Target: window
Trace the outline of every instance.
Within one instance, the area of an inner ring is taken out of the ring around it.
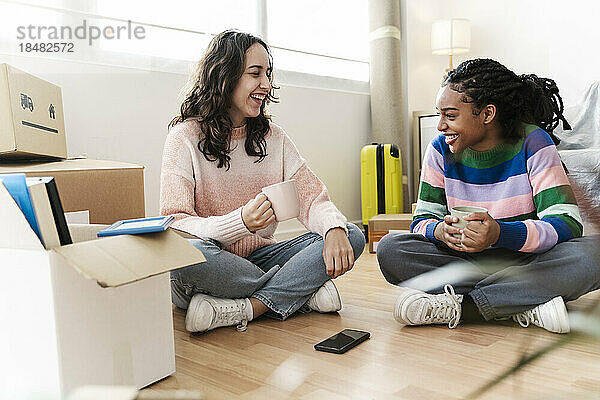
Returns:
[[[369,82],[367,0],[334,0],[322,1],[310,0],[299,2],[267,0],[267,37],[273,52],[276,69]],[[141,0],[124,2],[120,0],[98,0],[98,14],[126,20],[135,16],[134,20],[146,23],[147,40],[135,42],[101,40],[101,46],[103,50],[195,62],[200,58],[212,37],[223,30],[232,28],[259,34],[255,27],[259,26],[257,1],[240,0],[206,1],[191,2],[180,0],[173,0],[167,3],[153,5]]]
[[[20,44],[36,41],[29,39],[32,37],[37,38],[39,33],[37,27],[44,26],[57,25],[61,20],[61,14],[53,11],[33,6],[24,5],[13,3],[0,3],[0,51],[9,54],[15,53],[22,54]],[[32,26],[31,30],[28,26]]]
[[[305,0],[301,2],[276,0],[199,0],[191,2],[187,0],[173,0],[155,3],[139,0],[32,0],[1,5],[4,42],[0,50],[17,54],[19,41],[15,39],[17,26],[38,25],[65,25],[75,28],[85,22],[102,28],[124,26],[131,20],[134,25],[144,27],[145,38],[141,40],[115,39],[102,36],[91,45],[84,41],[76,44],[76,54],[44,54],[43,57],[76,59],[88,62],[181,73],[188,73],[190,63],[200,59],[212,37],[223,30],[232,28],[259,34],[257,27],[261,26],[261,7],[266,5],[266,35],[273,52],[276,69],[307,76],[340,78],[364,83],[369,81],[368,49],[368,2],[364,0]]]
[[[250,0],[198,0],[194,1],[184,0],[172,0],[161,2],[150,2],[146,0],[97,0],[97,10],[99,15],[127,20],[129,19],[155,25],[215,34],[229,28],[234,28],[246,31],[255,31],[256,3]]]
[[[274,49],[276,63],[283,69],[364,81],[369,81],[368,2],[365,0],[305,0],[298,2],[275,0],[267,0],[267,22],[269,43]]]

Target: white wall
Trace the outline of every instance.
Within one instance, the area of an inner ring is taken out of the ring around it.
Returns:
[[[62,88],[68,151],[69,157],[86,153],[88,157],[128,162],[145,166],[146,215],[158,214],[159,178],[163,144],[169,121],[178,111],[182,98],[180,93],[187,80],[186,75],[54,60],[15,56],[0,56],[0,60],[58,85]],[[360,148],[367,142],[370,128],[369,95],[359,93],[281,85],[280,103],[271,106],[274,121],[285,129],[295,142],[311,167],[327,185],[331,196],[340,210],[352,221],[360,220]],[[300,224],[286,223],[279,231],[298,229]]]
[[[431,110],[435,108],[435,97],[449,57],[432,55],[429,43],[431,24],[434,20],[442,18],[466,18],[471,20],[471,53],[455,57],[454,66],[468,58],[484,57],[496,59],[519,74],[532,73],[555,80],[566,104],[571,105],[579,101],[584,92],[592,82],[600,80],[600,54],[597,50],[597,40],[600,36],[600,2],[575,0],[569,2],[554,0],[504,0],[500,1],[456,0],[445,2],[437,0],[401,0],[405,11],[403,18],[406,25],[407,63],[406,67],[409,117],[415,110]]]

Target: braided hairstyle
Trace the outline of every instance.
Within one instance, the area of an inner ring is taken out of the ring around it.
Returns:
[[[461,101],[468,103],[473,103],[473,114],[477,116],[485,105],[492,104],[496,106],[498,120],[501,125],[505,139],[510,142],[517,142],[523,134],[519,126],[520,122],[535,124],[549,133],[556,146],[561,141],[552,132],[562,120],[565,131],[571,129],[563,114],[564,108],[561,96],[554,80],[546,78],[542,78],[532,74],[517,75],[500,63],[491,59],[473,59],[462,62],[455,70],[449,71],[441,86],[450,85],[451,89],[463,94]]]

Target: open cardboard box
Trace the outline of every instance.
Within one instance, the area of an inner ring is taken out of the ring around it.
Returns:
[[[0,284],[0,358],[0,398],[65,398],[74,388],[84,385],[131,385],[141,388],[175,372],[174,342],[169,271],[206,260],[202,253],[173,231],[138,235],[126,235],[96,239],[95,234],[102,226],[74,226],[70,227],[74,243],[49,250],[44,248],[7,190],[0,183],[0,270],[3,274]]]

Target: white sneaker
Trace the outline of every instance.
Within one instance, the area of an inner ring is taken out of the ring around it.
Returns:
[[[412,288],[401,287],[402,292],[398,297],[395,304],[394,313],[394,317],[398,322],[407,325],[448,324],[449,328],[453,329],[457,326],[460,320],[462,309],[461,303],[464,295],[456,295],[452,286],[448,284],[444,287],[445,293],[436,295],[426,293]]]
[[[310,309],[321,313],[334,312],[341,310],[342,306],[341,298],[335,285],[332,280],[328,280],[312,295],[306,303]]]
[[[185,322],[187,331],[192,332],[203,332],[223,326],[228,326],[237,325],[238,331],[245,331],[247,326],[248,319],[246,311],[247,306],[246,299],[226,299],[213,297],[205,294],[198,293],[192,297],[188,309]]]
[[[523,327],[528,327],[532,323],[537,326],[545,329],[551,332],[558,333],[570,333],[570,327],[567,310],[562,297],[558,296],[549,301],[534,308],[518,314],[513,315],[512,318]]]

